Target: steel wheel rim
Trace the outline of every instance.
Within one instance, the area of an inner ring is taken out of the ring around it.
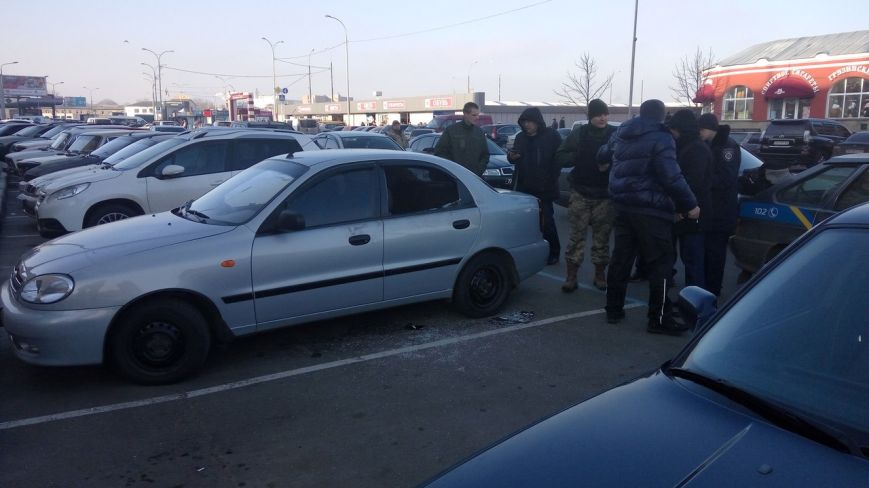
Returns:
[[[140,364],[151,367],[163,367],[172,365],[183,355],[185,348],[184,338],[180,328],[171,323],[155,321],[144,325],[137,331],[132,343],[132,351],[135,358]]]
[[[482,267],[475,271],[470,281],[469,291],[472,302],[479,306],[486,306],[491,304],[498,296],[503,285],[498,270],[490,266]]]

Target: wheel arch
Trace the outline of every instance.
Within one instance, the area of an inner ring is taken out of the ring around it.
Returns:
[[[126,198],[113,198],[115,199],[103,200],[90,206],[83,216],[82,221],[82,229],[86,228],[87,222],[95,211],[105,205],[118,204],[130,206],[140,213],[137,215],[143,215],[145,212],[142,206],[134,200]]]
[[[139,305],[147,302],[173,298],[183,301],[191,305],[201,313],[206,321],[212,338],[222,343],[230,342],[234,336],[216,306],[211,300],[200,293],[185,289],[165,289],[148,293],[138,297],[123,306],[114,316],[107,330],[103,343],[103,357],[104,363],[108,356],[112,334],[116,331],[120,323]]]

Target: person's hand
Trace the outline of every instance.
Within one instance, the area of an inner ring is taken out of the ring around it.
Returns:
[[[610,164],[608,163],[604,163],[606,164],[598,164],[598,168],[600,172],[605,172],[609,170]]]
[[[688,212],[687,217],[687,218],[695,220],[700,218],[700,207],[696,205],[693,209]]]

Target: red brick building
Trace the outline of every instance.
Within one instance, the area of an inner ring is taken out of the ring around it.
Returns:
[[[869,31],[853,32],[773,41],[753,46],[721,61],[718,65],[705,71],[706,84],[697,92],[694,102],[703,104],[704,112],[712,111],[724,122],[739,128],[763,128],[770,119],[827,118],[839,120],[853,130],[866,130],[869,123]]]

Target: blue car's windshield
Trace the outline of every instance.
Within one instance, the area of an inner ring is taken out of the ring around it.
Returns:
[[[869,435],[869,301],[866,294],[869,284],[869,230],[829,229],[816,236],[777,266],[722,316],[689,354],[682,367],[728,383],[756,395],[798,411],[824,423]]]

